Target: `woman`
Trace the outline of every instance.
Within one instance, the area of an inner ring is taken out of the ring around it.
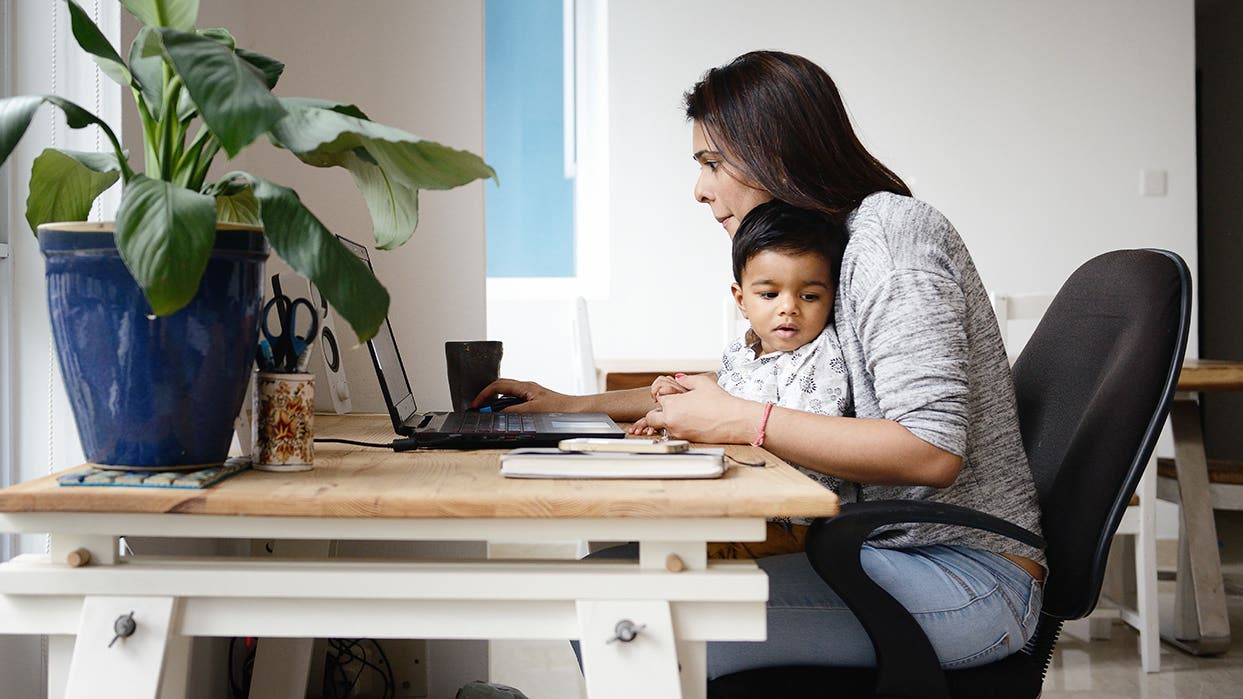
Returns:
[[[870,155],[855,136],[835,85],[824,71],[805,58],[776,52],[752,52],[711,71],[685,95],[686,114],[693,124],[693,157],[701,167],[694,193],[731,236],[750,209],[773,198],[832,216],[849,230],[833,315],[850,377],[855,417],[826,416],[768,406],[729,396],[710,375],[681,377],[653,406],[648,389],[569,397],[528,382],[497,381],[480,396],[501,392],[529,399],[519,410],[605,411],[619,420],[644,419],[643,429],[667,429],[670,436],[713,443],[759,443],[778,456],[859,486],[848,498],[937,500],[987,512],[1039,533],[1038,506],[1019,431],[1013,384],[994,315],[971,257],[954,229],[937,210],[913,198],[901,179]],[[865,571],[915,615],[946,668],[987,664],[1020,649],[1033,632],[1042,597],[1043,552],[995,535],[961,528],[920,524],[879,531],[862,553]],[[761,666],[811,664],[862,666],[876,663],[870,642],[855,617],[812,570],[802,553],[759,558],[771,581],[767,642],[709,644],[709,677]]]

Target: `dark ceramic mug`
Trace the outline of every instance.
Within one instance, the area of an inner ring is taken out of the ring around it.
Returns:
[[[475,396],[489,384],[498,378],[503,351],[502,341],[451,341],[445,342],[448,381],[452,406],[454,411],[465,411]]]

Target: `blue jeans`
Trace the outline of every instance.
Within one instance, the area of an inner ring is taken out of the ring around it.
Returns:
[[[1000,555],[963,546],[936,545],[903,549],[862,548],[861,559],[865,572],[910,611],[927,636],[945,669],[985,665],[1020,650],[1034,632],[1041,606],[1043,586],[1020,567]],[[814,571],[804,554],[799,553],[760,558],[757,563],[770,577],[766,642],[712,642],[707,644],[708,678],[753,668],[786,665],[874,666],[876,661],[870,639],[852,612]],[[638,558],[636,543],[598,551],[592,558]]]
[[[861,559],[865,572],[910,611],[929,639],[943,666],[949,669],[987,664],[1020,650],[1034,632],[1041,605],[1043,586],[1016,564],[997,554],[962,546],[938,545],[903,549],[862,548]],[[804,553],[759,558],[757,564],[768,574],[770,587],[767,622],[767,642],[709,642],[707,652],[709,678],[757,667],[786,665],[875,666],[872,644],[857,618],[813,570]]]

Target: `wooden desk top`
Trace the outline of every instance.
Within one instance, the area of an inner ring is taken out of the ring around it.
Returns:
[[[765,468],[731,466],[722,478],[710,480],[527,480],[502,478],[497,459],[502,450],[396,452],[337,444],[317,444],[315,469],[307,472],[289,473],[246,471],[204,490],[127,487],[60,487],[52,475],[0,490],[0,512],[78,512],[159,513],[348,518],[612,518],[828,516],[838,512],[836,495],[759,448],[733,445],[726,452],[746,461],[767,460]],[[394,438],[387,416],[316,416],[316,435],[385,443]]]
[[[1177,389],[1181,391],[1232,391],[1243,390],[1243,362],[1199,359],[1186,359],[1178,380]]]

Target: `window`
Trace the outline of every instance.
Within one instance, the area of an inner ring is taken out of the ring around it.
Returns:
[[[491,181],[486,184],[487,277],[574,277],[574,219],[573,114],[572,64],[573,31],[566,33],[564,10],[573,8],[562,0],[487,0],[485,10],[486,158],[499,174],[500,186]]]
[[[501,185],[486,184],[488,299],[600,297],[607,291],[608,250],[607,9],[605,0],[485,0],[486,158],[497,170]]]

